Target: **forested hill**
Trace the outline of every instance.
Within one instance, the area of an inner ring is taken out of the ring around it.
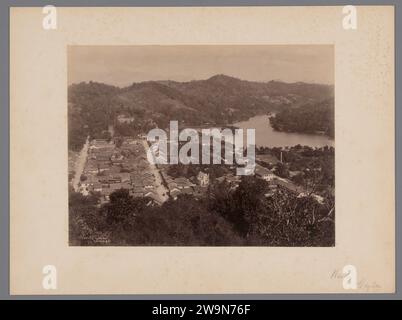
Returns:
[[[333,138],[334,136],[334,99],[332,98],[319,102],[306,104],[299,107],[291,108],[285,108],[278,112],[275,116],[270,118],[271,125],[275,130],[288,132],[311,133],[321,133],[329,136]]]
[[[165,81],[151,81],[136,83],[124,88],[120,88],[96,82],[74,84],[68,87],[69,117],[69,145],[71,149],[79,149],[88,134],[94,137],[106,135],[107,125],[114,123],[117,115],[124,114],[134,118],[135,122],[130,125],[117,126],[117,132],[128,133],[144,132],[157,125],[163,128],[167,126],[170,120],[177,120],[186,126],[206,124],[215,125],[220,125],[246,119],[254,115],[270,111],[278,111],[285,108],[317,103],[326,99],[333,97],[333,87],[326,85],[301,83],[286,83],[277,81],[263,82],[256,82],[246,81],[224,75],[217,75],[205,80],[199,80],[187,82]]]

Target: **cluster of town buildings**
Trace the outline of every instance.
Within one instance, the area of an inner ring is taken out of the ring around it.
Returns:
[[[180,195],[189,194],[187,195],[192,195],[196,198],[202,198],[206,194],[210,182],[209,178],[209,174],[204,172],[200,171],[197,176],[193,181],[184,177],[180,177],[174,178],[168,175],[168,171],[169,165],[159,165],[161,175],[169,191],[170,197],[175,200]]]
[[[190,194],[198,198],[204,196],[208,188],[209,182],[209,175],[200,171],[194,182],[184,177],[175,178],[171,177],[167,174],[168,166],[159,166],[156,173],[152,168],[147,159],[146,152],[143,139],[139,139],[128,137],[124,137],[118,145],[113,141],[108,141],[104,139],[95,139],[91,141],[88,150],[87,160],[81,175],[78,191],[85,195],[95,192],[100,193],[102,203],[110,201],[110,194],[115,191],[121,189],[125,189],[129,190],[129,194],[134,197],[147,197],[151,200],[153,204],[161,204],[164,198],[169,196],[173,199],[177,199],[180,194]],[[166,190],[166,194],[159,195],[157,189],[159,183],[164,183],[163,190]],[[156,178],[155,174],[160,174],[162,181],[159,182]]]
[[[111,193],[120,189],[127,189],[132,197],[148,197],[151,203],[160,205],[168,197],[175,199],[180,195],[187,194],[192,195],[196,198],[202,198],[207,192],[210,181],[209,173],[200,171],[197,176],[190,179],[183,177],[171,177],[168,173],[169,165],[162,165],[152,168],[146,157],[146,140],[124,136],[118,144],[115,140],[93,139],[89,145],[87,159],[80,180],[78,191],[85,195],[94,192],[100,193],[102,203],[109,202]],[[255,176],[268,182],[267,197],[273,194],[280,188],[291,192],[298,196],[303,196],[306,192],[301,186],[297,186],[289,180],[278,177],[274,172],[259,164],[255,164]],[[227,181],[231,188],[237,188],[241,180],[240,176],[230,173],[216,179],[220,182]],[[161,179],[157,179],[156,175],[160,175]],[[264,160],[273,161],[269,158]]]
[[[101,193],[101,202],[107,202],[111,193],[120,189],[128,189],[131,195],[135,197],[148,197],[156,203],[160,202],[160,197],[155,193],[156,183],[155,176],[151,169],[146,157],[145,149],[141,140],[130,138],[124,138],[118,147],[114,142],[101,139],[95,139],[90,142],[88,153],[88,157],[80,180],[79,191],[86,196],[92,191]]]

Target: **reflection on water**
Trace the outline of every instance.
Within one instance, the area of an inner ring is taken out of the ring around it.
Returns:
[[[262,115],[253,117],[246,121],[235,123],[233,125],[239,128],[246,129],[255,129],[256,143],[257,146],[275,147],[280,147],[293,146],[298,144],[302,145],[306,145],[311,147],[334,146],[334,140],[326,136],[313,134],[290,133],[275,131],[270,124],[268,115]]]

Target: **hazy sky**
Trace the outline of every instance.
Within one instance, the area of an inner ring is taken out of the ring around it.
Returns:
[[[205,46],[68,46],[68,84],[91,80],[119,86],[126,86],[136,82],[152,80],[166,80],[185,81],[205,79],[217,74],[223,74],[251,81],[262,81],[279,80],[287,82],[295,82],[299,81],[317,83],[334,84],[334,47],[330,45],[287,45],[275,46],[271,45],[241,46],[219,46],[207,45]]]

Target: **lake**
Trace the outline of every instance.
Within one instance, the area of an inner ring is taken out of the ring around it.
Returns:
[[[271,127],[268,115],[261,115],[250,118],[249,120],[235,123],[232,125],[244,129],[255,129],[256,141],[256,146],[275,147],[280,147],[293,146],[299,144],[303,146],[306,145],[312,147],[334,146],[334,140],[324,135],[282,132],[276,131]]]

